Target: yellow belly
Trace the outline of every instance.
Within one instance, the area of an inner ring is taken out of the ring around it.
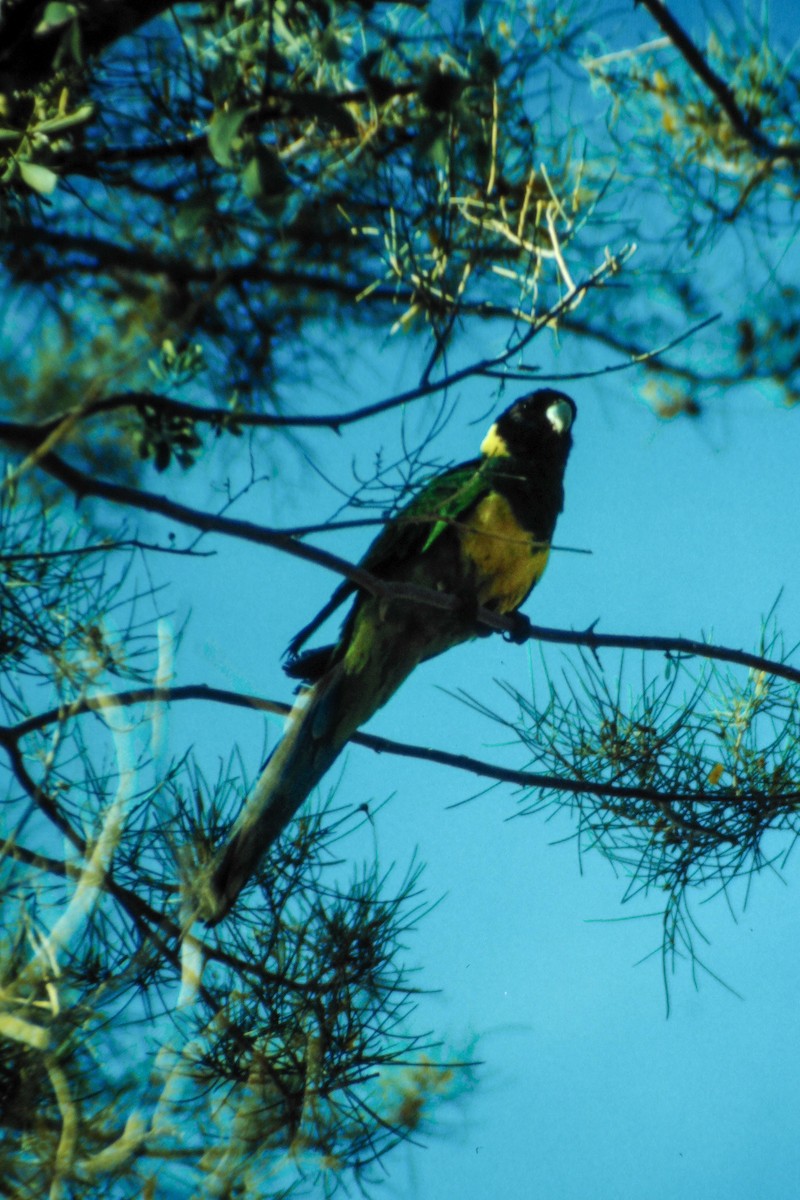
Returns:
[[[502,613],[513,611],[520,605],[543,573],[549,557],[549,544],[535,541],[532,535],[522,530],[508,502],[496,492],[480,502],[476,509],[459,529],[462,552],[475,566],[478,603]]]

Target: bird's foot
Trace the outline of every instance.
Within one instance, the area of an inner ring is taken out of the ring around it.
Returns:
[[[510,643],[518,645],[523,644],[529,640],[531,636],[532,630],[531,624],[528,618],[519,612],[508,613],[508,619],[512,624],[512,628],[504,631],[502,635],[504,640]]]

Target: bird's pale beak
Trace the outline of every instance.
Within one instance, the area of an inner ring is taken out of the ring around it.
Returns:
[[[573,419],[573,411],[567,400],[560,399],[549,406],[546,411],[546,415],[555,432],[560,435],[568,431],[571,426]]]

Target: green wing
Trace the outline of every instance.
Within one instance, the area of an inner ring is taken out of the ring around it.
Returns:
[[[486,482],[481,468],[484,461],[479,459],[465,463],[432,477],[409,502],[387,524],[368,550],[360,565],[379,576],[387,568],[427,550],[449,524],[474,503],[486,488]]]
[[[454,470],[439,478],[447,485],[439,489],[434,481],[418,499],[427,501],[424,508],[432,516],[436,517],[421,548],[421,553],[425,553],[444,531],[478,502],[487,491],[488,461],[476,460]]]
[[[407,504],[390,520],[362,558],[360,565],[377,576],[383,576],[398,564],[413,556],[425,553],[448,527],[476,503],[487,490],[491,459],[475,459],[433,476]],[[357,588],[351,580],[343,580],[324,607],[293,639],[286,652],[293,659],[308,639]]]

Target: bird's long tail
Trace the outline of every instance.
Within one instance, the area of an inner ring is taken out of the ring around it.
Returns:
[[[341,721],[342,710],[346,711],[347,680],[339,666],[301,697],[289,717],[286,732],[267,763],[232,832],[211,879],[211,894],[204,905],[209,909],[204,919],[213,926],[227,914],[268,848],[274,843],[308,795],[340,754],[357,725]]]
[[[352,735],[383,706],[420,662],[474,635],[474,623],[471,618],[458,622],[449,611],[437,616],[405,604],[389,608],[372,596],[363,600],[356,623],[339,658],[327,651],[313,651],[313,663],[333,660],[333,664],[303,696],[293,710],[284,736],[266,766],[233,829],[232,834],[212,874],[210,890],[200,903],[207,923],[214,924],[226,915],[267,850],[277,839],[316,784],[331,767]]]

